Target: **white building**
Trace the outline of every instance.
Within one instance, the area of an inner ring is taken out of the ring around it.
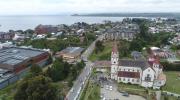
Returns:
[[[166,76],[164,75],[162,71],[162,67],[159,63],[159,60],[154,58],[149,58],[148,61],[142,60],[129,60],[123,59],[125,60],[119,59],[119,53],[115,44],[112,50],[111,59],[111,79],[113,79],[119,82],[126,83],[136,84],[140,85],[144,87],[151,87],[159,89],[161,86],[165,85],[166,80]]]
[[[0,49],[2,49],[4,47],[9,47],[13,46],[13,43],[12,42],[8,42],[8,41],[4,43],[0,43]]]

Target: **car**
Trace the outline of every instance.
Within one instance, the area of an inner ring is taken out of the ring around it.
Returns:
[[[73,88],[69,91],[72,92],[74,91],[74,88]]]
[[[104,94],[101,94],[100,97],[103,98],[104,98]]]
[[[104,88],[103,84],[102,86],[101,84],[101,88]]]
[[[113,90],[112,86],[109,86],[109,90],[113,91],[111,90]]]
[[[105,97],[101,100],[106,100]]]
[[[122,95],[123,96],[129,97],[129,93],[125,92],[123,92]]]

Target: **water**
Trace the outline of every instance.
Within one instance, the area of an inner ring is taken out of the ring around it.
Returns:
[[[11,29],[14,30],[19,30],[34,29],[37,25],[41,24],[46,25],[52,25],[65,24],[69,25],[77,22],[85,22],[90,24],[93,23],[100,23],[104,21],[104,20],[119,21],[123,21],[121,20],[125,17],[86,17],[74,16],[70,16],[60,15],[58,16],[0,16],[0,31],[5,31],[5,32]]]

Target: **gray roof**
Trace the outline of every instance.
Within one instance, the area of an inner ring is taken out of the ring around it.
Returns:
[[[119,66],[132,67],[139,67],[143,70],[147,69],[149,66],[150,68],[150,66],[147,61],[143,60],[119,60]]]
[[[0,36],[2,34],[7,34],[4,32],[0,32]]]
[[[17,64],[23,62],[25,60],[29,59],[29,58],[37,56],[45,52],[46,51],[36,50],[37,49],[23,48],[12,47],[8,48],[5,48],[0,50],[0,64],[16,65]]]
[[[74,54],[81,53],[84,49],[85,48],[77,47],[67,47],[67,48],[61,51],[61,52],[65,53]]]

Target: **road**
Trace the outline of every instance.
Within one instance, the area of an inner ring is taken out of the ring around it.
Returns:
[[[85,61],[86,61],[86,65],[82,72],[81,73],[78,77],[76,81],[75,81],[73,86],[69,92],[68,93],[66,97],[66,100],[78,100],[80,95],[80,93],[83,89],[83,87],[84,87],[87,80],[88,80],[91,73],[93,63],[90,61],[88,61],[88,58],[93,51],[94,50],[96,41],[101,40],[102,40],[104,35],[100,35],[86,50],[81,56],[81,59]]]

